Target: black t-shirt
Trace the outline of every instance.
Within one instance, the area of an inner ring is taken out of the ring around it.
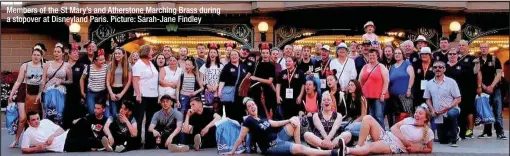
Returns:
[[[248,59],[245,59],[244,61],[240,59],[241,60],[239,60],[241,64],[243,64],[246,68],[247,72],[252,73],[253,73],[255,66],[255,62],[252,61]]]
[[[260,78],[265,79],[273,78],[273,82],[274,81],[276,73],[275,72],[276,68],[275,68],[274,64],[273,64],[269,62],[259,62],[256,68],[256,71],[254,72],[255,76]],[[257,82],[259,81],[254,81],[253,79],[252,84],[258,83]],[[266,86],[268,85],[264,85],[262,86]]]
[[[208,109],[204,109],[201,115],[196,113],[192,115],[189,119],[189,124],[193,126],[193,130],[192,134],[199,134],[210,122],[214,120],[214,114],[212,110]],[[214,134],[215,132],[215,127],[211,127],[209,130],[208,134]]]
[[[486,59],[487,60],[483,60],[481,56],[479,59],[481,64],[480,68],[482,76],[482,83],[487,86],[491,85],[496,76],[496,71],[502,69],[501,63],[498,58],[497,58],[494,56],[489,54]]]
[[[84,55],[80,57],[77,62],[83,64],[87,65],[87,66],[91,64],[92,63],[90,59],[89,60],[88,55]]]
[[[458,59],[458,64],[459,64],[463,67],[470,69],[471,70],[466,70],[466,74],[464,75],[463,76],[463,80],[465,80],[467,86],[464,88],[471,90],[474,94],[477,87],[477,74],[474,73],[475,62],[479,59],[471,55],[467,55]],[[468,71],[470,72],[467,72]],[[470,92],[471,94],[471,91]]]
[[[257,143],[262,152],[262,153],[266,153],[267,150],[270,145],[270,142],[275,140],[277,137],[277,130],[279,129],[273,128],[272,128],[270,124],[268,119],[262,118],[258,120],[250,116],[248,116],[244,121],[242,126],[248,128],[252,139]]]
[[[416,63],[420,62],[420,59],[419,52],[416,51],[414,52],[411,54],[410,54],[409,58],[405,59],[407,60],[413,64]]]
[[[435,73],[433,71],[433,63],[435,62],[431,62],[428,67],[424,68],[427,70],[425,71],[424,71],[422,62],[421,61],[417,61],[417,62],[412,64],[412,65],[414,69],[415,78],[413,86],[413,89],[416,91],[424,91],[422,90],[421,89],[421,84],[422,80],[432,80],[430,79],[434,78]]]
[[[433,53],[433,59],[436,61],[441,61],[445,63],[449,62],[448,61],[448,57],[447,53],[448,55],[447,50],[443,55],[443,51],[439,50]]]
[[[131,137],[129,130],[126,123],[122,123],[118,117],[119,116],[110,116],[108,120],[109,120],[112,122],[110,126],[110,130],[113,136],[114,134],[114,136],[127,137],[125,138]],[[127,119],[131,122],[128,124],[136,125],[137,123],[134,117],[132,116]]]
[[[286,96],[286,89],[290,88],[289,87],[293,89],[293,98],[291,99],[295,99],[298,97],[302,87],[304,87],[306,80],[304,73],[300,70],[298,69],[294,69],[295,71],[295,73],[288,72],[288,69],[286,69],[281,72],[277,80],[277,84],[280,84],[280,95],[282,99],[287,99]],[[292,76],[291,82],[289,86],[289,76]]]
[[[319,60],[314,63],[313,71],[314,73],[318,73],[319,75],[319,79],[326,79],[327,75],[326,76],[326,71],[330,70],[329,63],[330,65],[331,59],[327,59],[329,60],[327,62],[322,60],[322,59]]]
[[[105,124],[107,120],[107,118],[103,116],[102,119],[97,119],[95,115],[94,114],[90,114],[85,117],[81,119],[84,120],[86,120],[90,126],[91,130],[92,131],[94,136],[96,139],[100,139],[104,136],[105,136],[103,129]]]
[[[239,79],[236,87],[240,84],[248,72],[248,70],[246,66],[242,64],[239,64],[239,67],[237,67],[230,63],[229,63],[225,65],[221,72],[219,81],[225,83],[224,86],[234,86],[238,77],[238,73],[239,75]],[[238,72],[240,68],[240,72],[239,74]]]
[[[311,71],[313,72],[314,66],[313,61],[310,59],[308,63],[307,63],[303,61],[302,60],[300,64],[298,64],[297,69],[299,69],[304,72],[306,73],[306,72],[310,70]]]
[[[469,85],[469,81],[466,81],[466,79],[464,77],[470,73],[473,73],[473,69],[462,65],[463,64],[458,63],[452,66],[451,66],[448,64],[446,64],[446,68],[445,75],[455,80],[457,83],[461,92],[464,92],[465,90],[464,88]]]

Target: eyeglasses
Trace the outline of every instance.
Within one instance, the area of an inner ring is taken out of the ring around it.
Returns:
[[[449,56],[453,55],[457,55],[457,53],[448,53]]]
[[[441,66],[433,66],[434,69],[443,69],[445,67]]]

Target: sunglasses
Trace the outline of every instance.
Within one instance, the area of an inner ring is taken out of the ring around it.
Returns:
[[[441,66],[433,66],[434,69],[443,69],[445,67]]]

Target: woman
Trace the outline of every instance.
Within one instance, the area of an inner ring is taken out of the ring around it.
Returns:
[[[390,46],[385,46],[387,47],[384,47],[383,51],[383,55],[381,60],[383,65],[385,65],[388,70],[392,68],[391,67],[395,62],[397,60],[394,60],[394,48]]]
[[[87,67],[86,71],[84,71],[83,75],[80,81],[80,85],[81,91],[82,96],[85,97],[85,102],[88,109],[88,114],[94,114],[94,108],[95,102],[98,97],[105,96],[106,86],[106,78],[108,67],[105,63],[105,51],[101,49],[95,52],[94,51],[93,63]],[[104,115],[108,118],[110,116],[109,111],[106,111]],[[111,106],[107,106],[106,110],[109,110]],[[85,86],[85,81],[88,81],[87,86]]]
[[[341,127],[342,121],[343,118],[341,114],[334,111],[332,105],[333,107],[332,99],[330,93],[327,91],[322,94],[322,100],[321,104],[323,109],[318,113],[313,114],[313,120],[314,128],[313,132],[305,132],[304,137],[305,141],[314,147],[319,147],[323,149],[328,149],[339,148],[341,145],[349,142],[351,138],[351,133],[347,131],[343,132],[339,132]]]
[[[156,68],[158,72],[160,72],[162,68],[166,67],[167,66],[166,62],[166,58],[163,54],[159,53],[161,54],[157,54],[154,58],[156,59],[153,60],[153,64],[155,64],[157,68]]]
[[[301,104],[304,91],[304,86],[306,79],[304,73],[296,68],[296,64],[297,60],[295,57],[286,57],[286,63],[287,69],[283,70],[280,74],[280,76],[277,81],[276,89],[277,97],[277,104],[281,104],[285,119],[289,119],[294,116],[298,116],[299,106],[295,106]]]
[[[362,88],[360,83],[356,80],[351,80],[348,86],[347,93],[345,96],[345,100],[347,108],[347,113],[344,117],[344,121],[347,121],[347,125],[345,126],[345,130],[349,131],[353,136],[359,136],[359,132],[361,127],[361,122],[363,118],[363,117],[367,115],[367,101],[365,97],[362,92]]]
[[[434,135],[428,124],[431,118],[427,106],[423,105],[416,108],[414,116],[405,119],[397,123],[391,127],[391,132],[384,130],[372,116],[364,116],[362,122],[362,126],[357,147],[346,149],[346,154],[355,155],[382,154],[416,153],[432,153]],[[373,142],[365,144],[365,143],[369,134],[372,141]]]
[[[118,112],[120,108],[120,102],[125,99],[123,98],[126,94],[131,86],[132,76],[131,69],[131,65],[128,64],[127,56],[125,50],[120,47],[116,47],[113,54],[114,55],[113,60],[108,67],[108,71],[106,84],[110,98],[109,105],[110,110],[106,110],[106,114],[110,114],[113,116],[117,116]]]
[[[66,106],[64,112],[64,117],[65,115],[63,128],[66,129],[70,128],[72,125],[72,121],[79,118],[84,117],[88,112],[87,107],[86,109],[85,102],[82,96],[80,86],[80,80],[84,72],[87,67],[86,65],[78,61],[80,54],[80,48],[81,47],[74,43],[71,46],[70,56],[68,62],[70,66],[69,70],[72,71],[73,83],[66,85],[67,91],[66,102]]]
[[[15,100],[18,106],[19,116],[19,122],[18,127],[16,133],[15,141],[9,146],[12,148],[18,147],[20,137],[22,132],[25,128],[25,124],[27,124],[27,113],[31,111],[41,112],[41,107],[40,103],[36,99],[38,94],[39,94],[42,82],[43,71],[43,67],[42,58],[43,54],[42,50],[38,49],[32,49],[32,61],[22,64],[19,71],[18,77],[10,93],[8,100],[9,104]],[[16,97],[14,97],[14,93],[17,93]]]
[[[144,45],[140,47],[140,58],[135,64],[132,69],[133,75],[133,84],[136,97],[137,104],[135,104],[136,115],[136,119],[137,127],[142,128],[142,122],[144,118],[144,114],[146,117],[146,121],[151,121],[154,113],[161,109],[158,103],[158,80],[159,74],[155,66],[151,61],[153,53],[152,47],[149,45]],[[145,138],[149,138],[153,135],[147,131],[145,133]],[[145,129],[148,129],[150,122],[145,122]],[[138,136],[141,137],[141,131],[138,131]]]
[[[415,77],[413,86],[413,91],[414,101],[413,99],[414,106],[421,104],[426,102],[426,101],[423,97],[423,95],[427,81],[433,78],[435,74],[432,69],[433,63],[432,55],[430,49],[431,48],[425,47],[421,49],[420,56],[421,59],[414,63],[413,62],[414,73]]]
[[[404,56],[403,52],[400,48],[396,48],[394,52],[394,56],[395,62],[393,66],[391,66],[389,73],[390,79],[390,83],[389,88],[390,98],[389,103],[390,107],[386,107],[394,110],[392,114],[388,114],[388,122],[395,114],[395,123],[396,123],[411,115],[413,106],[412,88],[414,83],[414,70],[410,62],[404,60]],[[394,124],[389,122],[390,127]]]
[[[217,44],[208,44],[209,53],[205,64],[200,67],[200,75],[202,80],[205,80],[205,100],[206,105],[212,106],[214,99],[218,97],[218,88],[220,73],[224,66],[220,63],[219,58],[219,51],[218,53],[219,45]]]
[[[336,76],[339,82],[340,86],[339,90],[344,91],[347,87],[349,80],[354,79],[356,78],[357,74],[356,68],[355,67],[355,63],[353,59],[351,59],[347,56],[349,51],[347,46],[345,43],[341,43],[337,46],[336,51],[337,58],[330,61],[330,69],[332,70],[336,70],[337,72],[335,76]]]
[[[203,85],[203,83],[198,74],[194,59],[190,57],[191,58],[187,58],[185,63],[186,65],[183,73],[180,77],[177,84],[176,92],[175,96],[179,99],[177,103],[176,104],[176,108],[178,108],[184,116],[187,114],[188,110],[190,107],[190,99],[194,97],[201,97],[200,93],[204,90]]]
[[[138,52],[134,52],[130,54],[129,58],[129,62],[132,67],[137,61],[138,61],[140,57],[139,58],[139,54]]]
[[[93,62],[93,59],[94,53],[97,49],[97,47],[94,41],[90,40],[89,42],[82,46],[86,49],[87,53],[87,55],[83,56],[80,58],[79,58],[78,62],[82,64],[89,65]]]
[[[340,89],[340,85],[336,76],[336,70],[335,68],[332,72],[328,73],[327,74],[326,80],[327,86],[326,91],[329,91],[330,94],[328,94],[332,97],[332,101],[333,105],[332,107],[334,111],[342,114],[346,114],[347,109],[346,108],[344,105],[340,105],[342,101],[344,94]]]
[[[224,44],[226,53],[225,54],[226,57],[221,59],[221,63],[224,64],[228,64],[230,61],[230,52],[231,54],[232,50],[235,50],[236,46],[236,44],[232,43],[226,43]]]
[[[55,60],[44,65],[42,82],[42,86],[44,94],[44,99],[42,99],[42,93],[40,91],[36,101],[43,102],[43,118],[48,119],[60,126],[62,126],[63,113],[65,105],[66,93],[66,89],[65,84],[73,84],[73,79],[69,64],[63,61],[63,58],[65,54],[63,51],[64,49],[62,43],[57,43],[55,46],[53,55]]]
[[[233,147],[229,155],[235,154],[234,153],[242,142],[248,133],[250,133],[251,137],[258,145],[264,155],[336,155],[334,156],[343,155],[343,151],[345,145],[343,139],[340,139],[339,144],[340,150],[336,149],[332,150],[319,150],[301,145],[300,134],[300,123],[298,118],[294,117],[288,120],[275,121],[264,118],[260,118],[257,113],[257,106],[251,98],[245,98],[244,103],[248,116],[243,123],[240,134]],[[294,138],[294,142],[292,142],[292,137]]]
[[[365,65],[362,69],[360,73],[359,80],[362,86],[363,93],[366,97],[369,108],[370,115],[374,116],[382,127],[384,127],[384,116],[385,100],[389,98],[389,94],[387,94],[389,82],[389,75],[388,71],[383,64],[380,64],[377,60],[378,54],[378,50],[374,49],[370,49],[368,52],[368,57],[369,63]]]
[[[280,50],[276,48],[272,48],[271,51],[271,61],[275,67],[275,77],[279,77],[280,72],[283,70],[281,65],[277,62],[279,57],[280,51]],[[276,80],[274,83],[275,84]]]
[[[317,91],[317,84],[312,80],[307,80],[305,84],[305,99],[303,100],[303,104],[301,108],[300,114],[306,115],[308,117],[312,117],[312,114],[315,113],[319,112],[320,109],[321,111],[321,103],[320,105],[321,99],[320,101],[321,98]]]
[[[230,62],[224,66],[220,75],[220,81],[218,90],[218,94],[221,101],[221,105],[225,106],[225,112],[227,117],[242,123],[242,118],[246,112],[238,110],[243,110],[243,106],[240,102],[241,98],[238,94],[238,89],[239,85],[246,75],[247,73],[247,67],[239,62],[239,53],[237,50],[233,50],[230,54]],[[220,105],[219,110],[222,110],[222,107]]]
[[[178,62],[176,57],[171,55],[168,59],[169,66],[164,67],[160,72],[159,77],[159,97],[161,97],[164,95],[169,95],[175,100],[176,100],[175,91],[177,87],[178,81],[183,72],[181,68],[179,67],[178,66]]]
[[[248,95],[253,99],[257,105],[257,107],[261,108],[258,113],[262,118],[267,118],[272,119],[269,113],[272,110],[276,110],[276,100],[275,93],[272,87],[275,76],[274,65],[270,61],[270,53],[269,51],[272,45],[267,43],[262,43],[258,45],[261,52],[262,59],[256,63],[254,72],[250,79],[252,80],[251,84],[252,84],[249,90]],[[262,98],[264,98],[264,102],[262,102]]]

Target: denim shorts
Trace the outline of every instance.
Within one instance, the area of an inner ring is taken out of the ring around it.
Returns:
[[[283,129],[277,134],[277,139],[274,140],[270,142],[270,146],[267,150],[267,154],[274,155],[290,155],[292,154],[291,151],[293,145],[294,144],[290,142],[292,138],[292,136],[289,136],[286,129],[285,128],[281,128]]]

